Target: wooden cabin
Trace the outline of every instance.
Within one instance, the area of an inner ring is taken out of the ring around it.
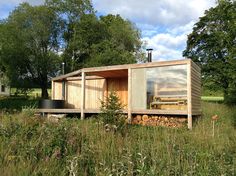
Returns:
[[[189,59],[184,60],[166,61],[138,64],[133,64],[88,68],[84,68],[52,79],[52,99],[66,100],[66,108],[62,112],[80,113],[83,120],[85,113],[99,113],[102,100],[112,91],[116,92],[124,106],[124,113],[128,113],[128,118],[131,119],[133,114],[150,114],[173,115],[185,115],[188,119],[188,128],[192,128],[192,116],[197,115],[201,115],[201,108],[200,104],[201,88],[200,68],[195,63]]]

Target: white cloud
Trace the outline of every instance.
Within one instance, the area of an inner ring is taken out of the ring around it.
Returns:
[[[142,40],[146,42],[147,42],[147,48],[153,48],[153,59],[154,61],[161,60],[167,60],[182,59],[182,51],[184,50],[186,43],[187,37],[187,33],[185,32],[180,34],[176,34],[175,31],[171,33],[160,33],[150,37],[144,37]]]
[[[44,3],[44,0],[0,0],[0,19],[3,19],[8,17],[9,13],[13,10],[15,10],[13,9],[21,3],[26,2],[27,2],[32,5],[39,5]]]
[[[167,31],[169,33],[177,35],[178,34],[182,34],[180,33],[185,34],[189,34],[192,30],[193,27],[195,23],[195,21],[190,21],[190,22],[184,25],[178,26],[174,28],[168,28]]]
[[[93,0],[94,8],[101,14],[105,15],[109,13],[115,14],[119,14],[123,17],[128,19],[137,24],[138,28],[142,31],[143,41],[147,41],[148,43],[147,47],[150,47],[154,49],[153,54],[153,60],[165,60],[182,59],[182,52],[186,45],[187,34],[191,32],[194,24],[200,16],[203,16],[205,10],[215,5],[215,0],[151,0],[147,1],[139,0]],[[24,2],[23,0],[0,0],[0,19],[8,16],[9,11],[13,10],[18,4]],[[37,5],[42,4],[45,0],[24,0],[27,2],[33,5]]]
[[[176,1],[172,0],[151,0],[147,1],[137,0],[94,0],[95,9],[104,14],[112,13],[113,14],[119,14],[123,17],[135,22],[142,32],[143,39],[142,40],[147,42],[147,48],[153,48],[153,60],[165,60],[182,59],[182,52],[186,46],[187,36],[192,30],[193,26],[199,18],[199,17],[204,15],[204,11],[215,5],[215,0],[180,0]]]
[[[15,6],[21,3],[26,2],[30,3],[32,5],[38,5],[44,3],[44,0],[5,0],[7,1],[4,0],[2,1],[0,1],[0,7],[3,6]]]
[[[107,13],[119,14],[124,17],[129,19],[140,23],[154,25],[152,26],[159,25],[170,26],[183,25],[188,23],[193,20],[195,20],[200,16],[202,16],[205,10],[214,5],[215,0],[181,0],[176,1],[172,0],[151,0],[147,1],[137,0],[94,0],[94,5],[96,10],[100,12]]]

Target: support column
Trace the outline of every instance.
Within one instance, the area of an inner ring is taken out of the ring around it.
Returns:
[[[191,131],[192,127],[192,93],[191,86],[192,88],[191,83],[191,59],[190,61],[187,65],[187,104],[188,120],[188,129],[190,129]]]
[[[83,120],[85,115],[84,116],[85,102],[85,82],[86,78],[85,80],[85,74],[83,70],[82,73],[81,78],[82,76],[81,83],[81,120]]]
[[[132,119],[132,88],[131,84],[132,86],[131,80],[132,82],[132,71],[129,67],[128,72],[128,122],[131,123]]]
[[[55,85],[54,81],[51,81],[51,99],[53,100],[55,96],[55,91],[54,93],[55,89]]]
[[[62,83],[62,100],[65,100],[65,80],[63,80]]]

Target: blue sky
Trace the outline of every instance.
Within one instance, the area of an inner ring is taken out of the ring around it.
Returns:
[[[147,1],[141,0],[92,0],[95,9],[101,14],[105,15],[110,13],[113,14],[120,14],[123,18],[128,19],[134,23],[141,30],[142,36],[142,40],[146,43],[148,48],[153,48],[153,60],[167,60],[182,59],[182,52],[186,45],[187,36],[191,31],[193,27],[194,23],[196,23],[200,17],[204,15],[204,11],[210,8],[215,6],[215,0],[151,0]],[[4,0],[0,0],[0,19],[6,18],[10,12],[20,3],[24,1],[24,0]],[[44,2],[42,0],[25,0],[33,5],[37,5]]]

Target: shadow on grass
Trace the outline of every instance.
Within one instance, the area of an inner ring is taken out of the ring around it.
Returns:
[[[9,111],[7,112],[15,111],[19,111],[23,109],[25,107],[38,107],[38,99],[34,99],[27,97],[0,97],[0,110]]]

